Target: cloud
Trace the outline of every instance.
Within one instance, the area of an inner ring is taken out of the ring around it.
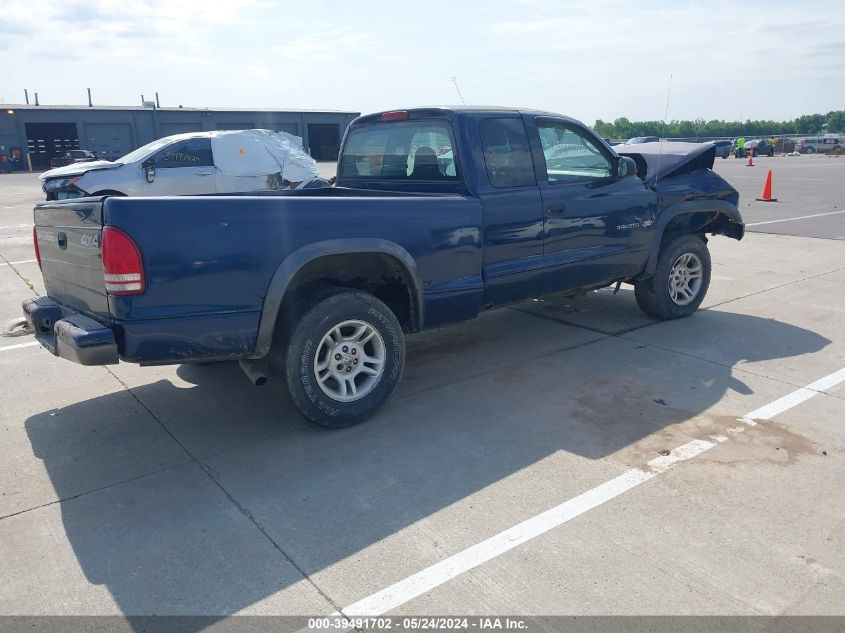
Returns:
[[[285,43],[269,45],[269,51],[278,56],[277,61],[281,64],[290,61],[329,62],[352,55],[362,55],[375,50],[377,46],[360,34],[353,34],[337,29],[326,29],[309,33],[308,35],[291,38],[281,38]]]
[[[107,2],[92,2],[64,0],[53,15],[55,20],[73,25],[73,28],[78,28],[82,25],[101,25],[105,23],[118,23],[126,19],[122,11],[114,11],[114,7],[109,7]]]
[[[24,26],[8,19],[0,17],[0,35],[7,36],[20,36],[27,35],[29,32]]]

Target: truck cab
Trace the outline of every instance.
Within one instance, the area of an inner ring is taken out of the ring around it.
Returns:
[[[344,139],[337,179],[338,186],[371,189],[467,194],[482,201],[484,246],[481,273],[484,282],[483,305],[490,307],[533,295],[605,283],[607,279],[632,276],[642,268],[657,207],[657,194],[636,177],[633,163],[620,157],[597,135],[573,119],[550,113],[501,109],[437,109],[386,112],[355,120]],[[563,286],[559,272],[567,269]]]

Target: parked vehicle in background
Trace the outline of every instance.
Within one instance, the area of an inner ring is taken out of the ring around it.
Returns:
[[[659,142],[659,137],[655,136],[644,136],[640,137],[634,137],[628,140],[623,144],[630,145],[639,144],[653,142]]]
[[[716,149],[715,156],[720,157],[726,159],[730,156],[734,143],[732,140],[719,140],[715,141],[711,141]]]
[[[786,153],[788,154],[794,152],[796,148],[796,142],[790,138],[778,137],[776,140],[774,148],[776,153]]]
[[[774,147],[769,139],[753,139],[745,141],[744,149],[734,148],[734,155],[739,158],[748,157],[753,148],[754,156],[774,156]]]
[[[828,134],[823,136],[802,138],[798,143],[796,148],[799,153],[804,153],[808,154],[817,153],[833,153],[838,154],[842,152],[845,145],[845,140],[838,135]]]
[[[197,132],[173,135],[156,140],[114,161],[101,160],[64,166],[41,174],[42,186],[48,200],[72,199],[91,195],[136,196],[154,196],[249,192],[277,189],[286,181],[290,183],[305,183],[317,179],[318,171],[315,161],[302,150],[302,138],[285,133],[266,130],[239,130]]]
[[[51,168],[56,168],[82,162],[90,162],[98,160],[97,156],[94,152],[86,150],[71,150],[66,152],[64,156],[52,158],[49,163]]]
[[[620,282],[632,283],[639,308],[657,319],[673,319],[690,315],[701,305],[710,281],[709,233],[742,239],[744,231],[736,190],[713,171],[714,147],[698,143],[647,143],[614,151],[582,123],[554,113],[496,108],[455,107],[390,111],[357,118],[348,128],[340,153],[336,187],[246,195],[142,198],[105,197],[42,203],[34,211],[34,244],[48,295],[24,302],[23,310],[39,341],[55,355],[86,365],[114,364],[120,360],[147,365],[236,359],[255,385],[265,384],[268,374],[279,376],[302,415],[326,427],[343,427],[363,421],[385,403],[400,381],[405,360],[405,334],[473,318],[482,311],[559,291],[572,296]]]

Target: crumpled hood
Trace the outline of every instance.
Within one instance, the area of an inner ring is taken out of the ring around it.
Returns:
[[[645,143],[627,146],[617,146],[613,148],[619,155],[632,157],[637,163],[638,176],[647,182],[653,183],[658,179],[662,180],[676,174],[686,167],[685,171],[691,171],[695,169],[712,169],[715,157],[715,146],[711,143],[690,143],[665,141]]]
[[[75,163],[49,170],[41,174],[39,178],[43,181],[49,178],[70,176],[83,174],[89,171],[108,169],[113,169],[122,166],[123,163],[101,160],[97,161]]]

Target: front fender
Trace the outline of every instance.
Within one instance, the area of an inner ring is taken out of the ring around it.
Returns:
[[[274,329],[285,293],[291,281],[299,270],[310,262],[322,256],[355,253],[374,253],[392,256],[400,262],[412,287],[412,296],[419,326],[423,323],[423,290],[417,273],[415,260],[403,247],[392,241],[375,238],[351,238],[319,241],[304,246],[290,253],[279,265],[272,278],[265,297],[254,351],[249,358],[262,358],[270,352]]]
[[[114,169],[104,170],[93,170],[85,173],[76,184],[77,187],[90,194],[102,190],[115,190],[128,193],[128,194],[138,196],[144,194],[138,191],[137,184],[133,183],[129,177],[129,171],[125,169],[126,165]]]
[[[732,203],[722,200],[706,199],[680,202],[665,208],[659,215],[655,223],[653,238],[648,260],[640,278],[647,278],[654,274],[659,256],[662,241],[666,228],[671,221],[685,215],[692,215],[697,213],[716,214],[724,218],[724,225],[718,233],[740,240],[744,234],[744,224],[738,208]]]

